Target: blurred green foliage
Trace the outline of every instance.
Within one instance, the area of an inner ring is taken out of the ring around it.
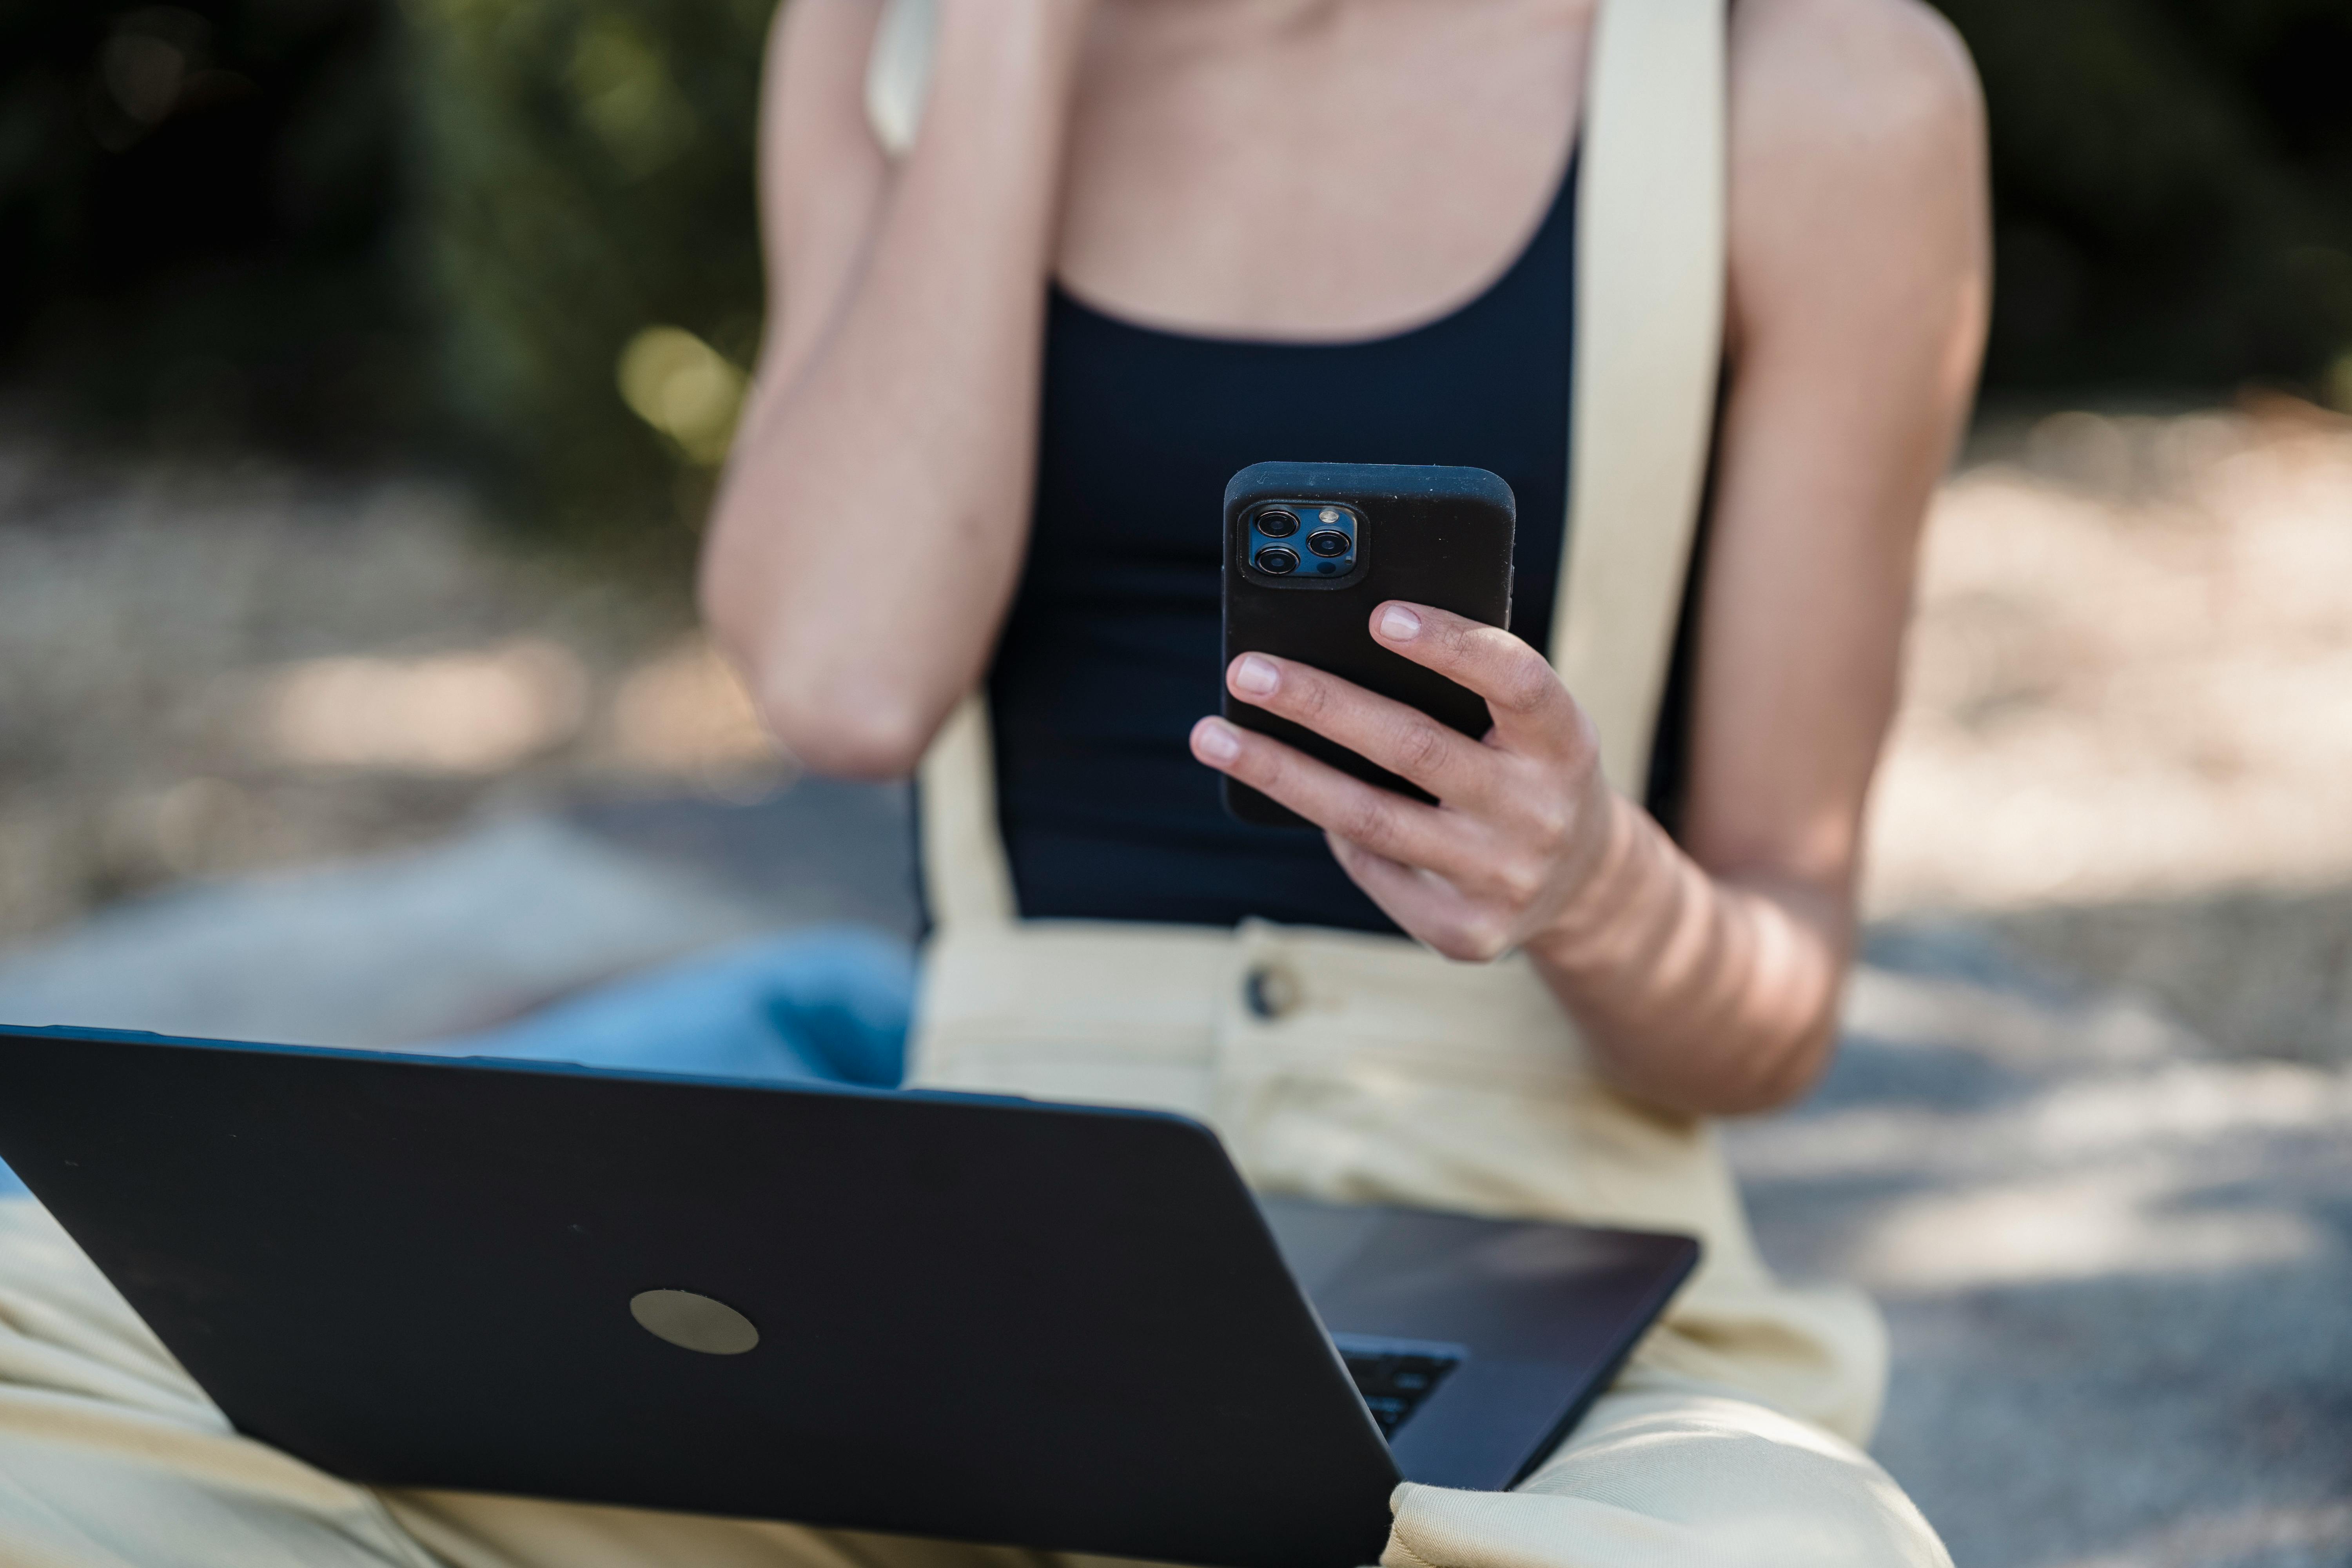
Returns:
[[[698,518],[711,463],[723,448],[730,375],[751,363],[762,298],[753,199],[753,127],[770,0],[403,0],[413,45],[414,211],[433,301],[437,372],[446,411],[467,440],[514,482],[524,510],[570,537],[598,538]],[[621,376],[625,353],[650,327],[657,331],[630,357],[637,374]]]
[[[364,454],[413,427],[425,390],[394,257],[401,195],[399,37],[375,0],[214,0],[113,7],[32,0],[0,0],[0,355],[20,397],[29,390],[51,416],[178,443],[236,445],[261,433],[318,453]]]
[[[703,504],[756,342],[762,302],[753,206],[753,132],[761,58],[772,0],[195,0],[110,13],[33,0],[0,0],[0,347],[24,379],[68,389],[57,405],[175,438],[193,429],[324,450],[411,450],[428,437],[451,442],[503,483],[514,513],[566,540],[684,542]],[[2043,394],[2226,392],[2252,379],[2352,402],[2352,0],[1936,0],[1969,42],[1985,78],[1993,129],[2000,261],[1989,384]]]
[[[1968,39],[1985,81],[1993,140],[1999,273],[1988,384],[2012,389],[2227,388],[2248,379],[2275,380],[2324,397],[2349,379],[2343,356],[2352,349],[2352,0],[1935,0]]]

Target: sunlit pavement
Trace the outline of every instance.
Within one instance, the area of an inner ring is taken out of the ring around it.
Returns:
[[[1874,1292],[1890,1317],[1895,1371],[1876,1451],[1946,1534],[1959,1564],[2268,1567],[2352,1562],[2352,1077],[2343,1068],[2217,1057],[2189,1033],[2112,994],[2060,991],[2007,961],[1966,924],[1882,932],[1852,992],[1844,1048],[1823,1086],[1796,1112],[1734,1127],[1729,1140],[1769,1255],[1787,1273],[1855,1279]]]

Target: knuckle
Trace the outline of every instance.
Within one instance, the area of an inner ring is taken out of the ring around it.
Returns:
[[[1394,750],[1401,764],[1399,771],[1412,776],[1431,774],[1437,771],[1446,759],[1449,750],[1446,735],[1435,722],[1423,719],[1410,719],[1402,723],[1395,739]]]
[[[1368,848],[1379,849],[1389,844],[1393,837],[1392,813],[1387,805],[1376,796],[1367,794],[1352,797],[1339,814],[1341,835]]]
[[[1544,879],[1539,868],[1526,859],[1513,857],[1497,868],[1494,878],[1496,891],[1515,910],[1523,909],[1532,904],[1542,889]]]
[[[1457,930],[1449,930],[1432,935],[1428,943],[1445,958],[1457,962],[1475,962],[1475,957],[1470,948],[1465,932]]]
[[[1564,803],[1547,793],[1532,806],[1527,825],[1530,837],[1539,852],[1548,858],[1559,850],[1568,840],[1572,820],[1571,814]]]
[[[1310,721],[1327,713],[1332,705],[1332,693],[1328,683],[1317,675],[1294,672],[1284,682],[1283,692],[1294,715],[1303,721]]]
[[[1423,940],[1442,955],[1457,962],[1484,963],[1499,957],[1507,949],[1509,928],[1508,921],[1481,904],[1457,910]]]
[[[1482,927],[1479,937],[1480,962],[1491,962],[1499,959],[1511,951],[1513,944],[1513,929],[1510,922],[1497,919]]]
[[[1560,687],[1553,668],[1532,649],[1522,645],[1511,657],[1502,673],[1500,687],[1506,706],[1518,712],[1532,712],[1554,699]]]
[[[1501,922],[1487,919],[1479,919],[1465,922],[1453,936],[1453,949],[1446,955],[1461,961],[1480,963],[1490,963],[1502,955],[1507,945],[1506,929]]]

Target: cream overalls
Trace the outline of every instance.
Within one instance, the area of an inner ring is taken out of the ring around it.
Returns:
[[[1215,1126],[1250,1181],[1267,1189],[1491,1214],[1621,1223],[1699,1235],[1702,1268],[1576,1433],[1519,1490],[1505,1495],[1401,1486],[1388,1568],[1582,1568],[1749,1563],[1830,1568],[1948,1563],[1933,1531],[1863,1452],[1882,1394],[1885,1350],[1876,1315],[1857,1295],[1780,1287],[1762,1266],[1711,1129],[1634,1107],[1593,1077],[1573,1030],[1525,960],[1458,966],[1398,938],[1248,924],[1238,930],[1019,921],[994,816],[986,716],[975,700],[953,718],[923,765],[923,836],[932,913],[913,1073],[924,1084],[1181,1110]],[[1053,1568],[1034,1553],[773,1524],[463,1494],[371,1491],[238,1436],[37,1205],[0,1201],[0,1568],[334,1568],[368,1563],[425,1568]],[[1554,661],[1596,721],[1612,781],[1642,778],[1679,601],[1711,421],[1722,279],[1722,0],[1610,0],[1596,32],[1580,183],[1575,470]],[[868,99],[886,142],[902,148],[914,133],[929,40],[926,0],[895,0],[878,39]]]

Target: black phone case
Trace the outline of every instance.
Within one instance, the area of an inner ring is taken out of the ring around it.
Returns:
[[[1492,724],[1485,701],[1470,690],[1377,644],[1368,629],[1371,610],[1388,599],[1406,599],[1502,627],[1508,625],[1517,503],[1507,483],[1488,470],[1457,467],[1266,462],[1240,470],[1229,482],[1223,500],[1223,664],[1246,651],[1262,652],[1307,664],[1413,707],[1467,734],[1482,736]],[[1345,504],[1360,514],[1358,561],[1347,575],[1328,581],[1265,576],[1247,563],[1248,520],[1265,502]],[[1367,782],[1426,801],[1429,795],[1331,741],[1234,698],[1227,689],[1221,710],[1234,724],[1275,737]],[[1223,781],[1224,808],[1239,820],[1266,826],[1312,826],[1261,793],[1227,776]]]

